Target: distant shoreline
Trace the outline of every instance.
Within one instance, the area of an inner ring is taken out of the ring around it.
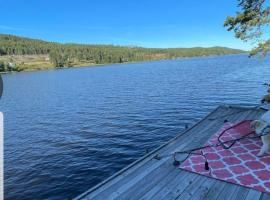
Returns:
[[[63,67],[57,67],[45,68],[31,69],[19,71],[10,71],[0,72],[0,74],[15,74],[25,72],[35,72],[42,71],[57,70],[61,70],[79,68],[84,68],[89,67],[87,68],[94,67],[101,67],[109,65],[117,65],[137,63],[140,63],[147,62],[145,63],[158,61],[175,60],[193,59],[196,58],[204,58],[220,56],[237,55],[248,55],[248,53],[239,53],[237,54],[219,54],[207,55],[199,56],[185,57],[181,57],[164,59],[148,60],[134,61],[118,63],[106,63],[100,64],[76,65],[68,67],[67,66]],[[1,59],[1,55],[0,57]]]
[[[1,46],[0,53],[0,71],[5,72],[14,71],[18,72],[23,71],[35,71],[55,68],[56,69],[69,67],[96,66],[112,64],[129,63],[147,61],[174,59],[180,59],[194,57],[245,53],[243,50],[217,46],[211,47],[174,48],[155,48],[133,47],[128,46],[106,45],[81,44],[49,42],[49,41],[40,40],[5,34],[0,34],[0,42]]]

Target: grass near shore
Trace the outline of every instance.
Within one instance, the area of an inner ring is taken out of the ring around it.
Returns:
[[[12,63],[16,66],[18,66],[21,71],[34,71],[38,70],[55,69],[55,68],[54,64],[50,61],[49,56],[50,55],[7,55],[3,56],[0,56],[0,61],[7,63]],[[82,61],[78,61],[76,62],[72,62],[71,65],[73,67],[89,66],[96,65],[96,64],[92,62]]]
[[[82,61],[84,60],[72,62],[70,66],[68,67],[55,67],[55,65],[50,61],[49,56],[50,55],[45,55],[41,54],[39,55],[10,55],[0,56],[0,62],[11,63],[15,64],[20,70],[18,71],[35,71],[44,70],[59,69],[63,69],[75,67],[81,67],[98,66],[102,66],[112,64],[122,64],[127,63],[142,62],[140,61],[135,61],[120,63],[107,63],[99,64],[92,62]],[[155,57],[157,58],[152,58],[148,60],[141,60],[144,61],[154,61],[167,59],[169,58],[159,57]],[[17,71],[3,71],[5,72],[0,72],[0,74],[2,73],[6,73],[15,72]],[[215,55],[204,55],[207,56],[219,56],[214,54]],[[195,57],[202,57],[200,56],[192,56]],[[193,58],[191,57],[184,57],[187,58]]]

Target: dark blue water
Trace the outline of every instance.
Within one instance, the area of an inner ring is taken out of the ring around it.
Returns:
[[[245,55],[233,55],[231,56],[210,57],[116,65],[107,66],[22,73],[7,75],[3,75],[4,83],[4,91],[0,108],[4,112],[5,134],[4,157],[5,187],[5,199],[13,200],[18,199],[63,199],[76,196],[113,174],[141,156],[148,150],[152,150],[176,135],[184,129],[185,124],[193,124],[218,105],[222,103],[232,103],[257,104],[267,89],[261,84],[269,81],[270,73],[270,58],[263,60],[250,59]]]

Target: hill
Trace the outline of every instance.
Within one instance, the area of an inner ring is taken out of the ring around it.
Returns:
[[[188,57],[213,55],[234,54],[242,53],[245,51],[223,47],[217,47],[203,48],[199,47],[189,48],[153,48],[131,47],[126,46],[104,45],[75,44],[69,43],[65,44],[54,42],[50,42],[11,35],[4,34],[0,34],[0,71],[12,71],[31,70],[44,69],[58,67],[87,66],[101,64],[118,63],[142,61],[179,58],[180,57]]]

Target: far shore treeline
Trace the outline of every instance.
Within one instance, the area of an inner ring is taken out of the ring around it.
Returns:
[[[245,51],[223,47],[219,47],[203,48],[199,47],[191,48],[146,48],[127,46],[103,45],[67,44],[52,42],[48,42],[41,40],[31,39],[12,35],[0,34],[0,72],[11,71],[36,70],[55,68],[78,66],[85,66],[101,64],[118,63],[142,61],[152,60],[169,59],[184,57],[231,54],[244,53]]]

